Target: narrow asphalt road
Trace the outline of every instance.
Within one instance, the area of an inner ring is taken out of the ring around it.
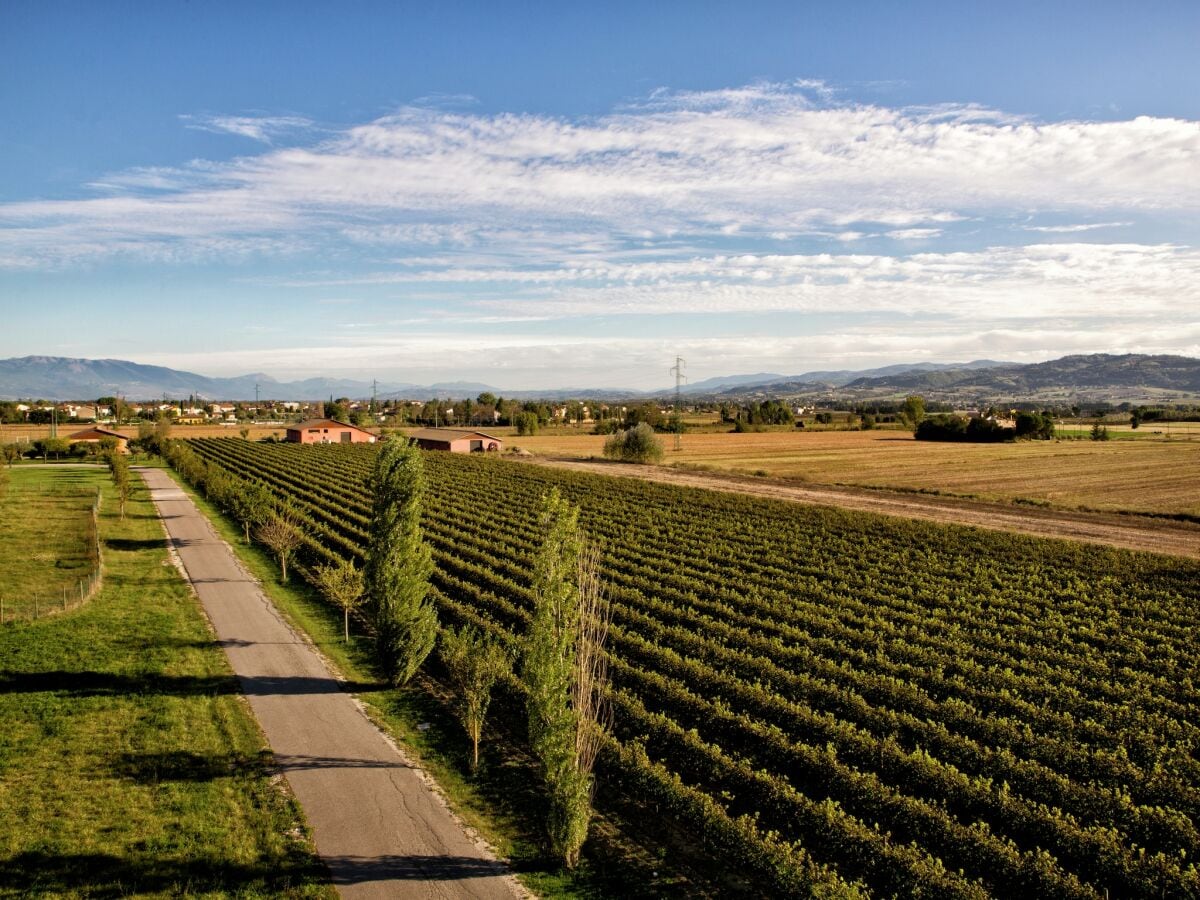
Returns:
[[[162,469],[141,470],[169,535],[274,753],[313,830],[318,851],[331,870],[334,883],[343,897],[513,898],[526,895],[504,865],[470,837],[400,751],[368,719],[310,646],[294,633],[190,499]]]

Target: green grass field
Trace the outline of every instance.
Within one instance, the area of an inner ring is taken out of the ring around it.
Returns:
[[[324,867],[315,856],[296,805],[269,770],[270,754],[192,595],[168,559],[162,527],[140,481],[122,523],[106,501],[100,519],[105,576],[103,589],[80,609],[34,622],[0,624],[0,896],[333,896]],[[18,492],[32,483],[68,484],[88,490],[108,482],[105,470],[14,470],[13,483]],[[6,516],[6,527],[17,525],[19,517]]]
[[[0,499],[0,522],[3,528],[3,539],[0,543],[0,604],[3,608],[3,618],[32,615],[36,604],[43,613],[51,607],[61,609],[62,600],[78,601],[80,583],[93,571],[90,510],[95,496],[96,471],[87,469],[46,469],[18,467],[10,471],[10,486]]]

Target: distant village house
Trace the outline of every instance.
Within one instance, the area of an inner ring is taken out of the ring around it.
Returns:
[[[92,427],[66,436],[68,441],[72,445],[79,443],[92,443],[99,444],[105,440],[115,440],[117,448],[120,453],[128,453],[128,446],[129,438],[121,433],[101,427]]]
[[[463,453],[484,452],[502,452],[503,442],[501,438],[479,431],[437,428],[428,428],[409,432],[408,436],[415,441],[421,449]]]
[[[307,444],[350,443],[375,443],[376,436],[364,429],[328,418],[308,420],[287,428],[285,441],[289,442]]]

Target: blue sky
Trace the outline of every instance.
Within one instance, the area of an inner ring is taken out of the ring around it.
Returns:
[[[0,353],[125,358],[214,374],[337,375],[399,381],[482,380],[503,388],[662,385],[676,352],[687,358],[692,379],[742,372],[868,367],[905,360],[1046,359],[1071,352],[1200,352],[1200,6],[1194,3],[1088,4],[839,3],[421,4],[7,3],[0,8]]]

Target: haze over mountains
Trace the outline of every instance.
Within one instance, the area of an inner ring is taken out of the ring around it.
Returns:
[[[714,377],[683,386],[688,397],[732,399],[760,396],[779,396],[861,400],[917,393],[946,400],[1163,400],[1200,398],[1200,360],[1181,356],[1129,354],[1121,355],[1091,354],[1031,364],[978,360],[965,363],[931,363],[897,364],[869,370],[813,371],[794,376],[766,373]],[[216,377],[122,360],[30,356],[0,360],[0,399],[30,398],[76,400],[119,394],[131,400],[198,397],[211,400],[253,400],[257,396],[265,400],[321,400],[332,396],[369,397],[374,389],[378,396],[413,399],[473,397],[485,391],[513,398],[626,399],[669,396],[671,388],[644,391],[608,390],[601,388],[553,388],[535,391],[512,391],[482,383],[460,381],[430,384],[380,383],[318,377],[284,383],[262,373],[231,377]]]

